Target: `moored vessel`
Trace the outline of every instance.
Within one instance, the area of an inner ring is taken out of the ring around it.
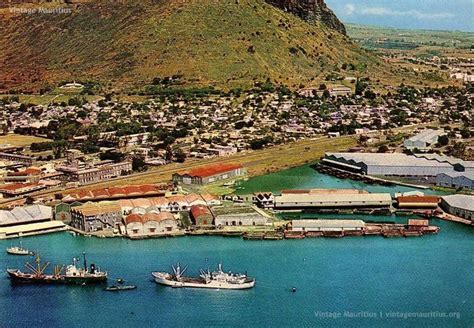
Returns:
[[[30,272],[23,272],[18,269],[7,269],[7,272],[12,282],[12,283],[27,284],[58,284],[81,285],[86,285],[102,283],[106,282],[107,278],[107,272],[102,271],[93,264],[88,267],[86,257],[84,252],[84,267],[78,267],[76,263],[80,260],[75,258],[73,260],[73,264],[66,266],[55,266],[53,274],[46,274],[45,271],[49,265],[49,262],[42,264],[39,254],[36,255],[35,261],[36,267],[27,262],[25,266]]]
[[[18,246],[12,246],[6,249],[6,252],[11,255],[19,255],[24,256],[33,255],[35,254],[27,249],[23,248],[22,243],[20,240],[20,245]]]
[[[255,279],[249,277],[245,274],[237,274],[229,272],[227,273],[223,271],[221,263],[218,267],[216,271],[212,272],[208,269],[205,271],[201,269],[199,277],[189,277],[183,276],[187,269],[187,267],[183,267],[179,264],[176,266],[172,266],[172,273],[164,272],[152,272],[155,282],[159,284],[176,288],[197,288],[220,289],[248,289],[254,287],[255,283]]]

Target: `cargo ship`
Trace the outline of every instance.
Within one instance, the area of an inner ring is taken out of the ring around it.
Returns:
[[[107,281],[107,272],[103,272],[93,264],[88,267],[85,253],[83,253],[84,266],[80,267],[76,266],[80,259],[74,258],[72,264],[67,266],[55,266],[53,274],[46,274],[45,271],[49,265],[49,262],[42,264],[39,254],[36,255],[35,260],[36,267],[27,262],[25,265],[29,272],[23,272],[18,269],[7,269],[7,272],[12,282],[12,283],[25,284],[56,284],[79,285],[87,285],[103,283]]]
[[[156,283],[176,288],[197,288],[220,289],[248,289],[254,287],[255,283],[255,279],[249,277],[245,274],[237,274],[229,272],[227,273],[223,271],[221,263],[215,271],[211,273],[209,269],[205,270],[200,270],[200,276],[195,278],[187,277],[183,276],[187,269],[187,267],[182,268],[180,264],[176,266],[172,266],[173,273],[161,272],[152,272],[152,275]]]

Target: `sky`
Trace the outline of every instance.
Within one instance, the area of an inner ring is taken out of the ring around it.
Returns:
[[[458,30],[474,32],[474,0],[326,0],[327,5],[334,11],[343,22],[350,23],[391,27],[399,28],[420,29],[451,30]]]

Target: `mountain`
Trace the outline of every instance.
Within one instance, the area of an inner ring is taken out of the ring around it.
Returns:
[[[281,0],[149,0],[137,1],[87,0],[87,3],[65,4],[57,3],[41,4],[41,8],[55,9],[56,13],[25,14],[8,8],[0,9],[0,68],[0,90],[35,90],[46,85],[54,85],[62,81],[98,81],[108,89],[123,91],[141,89],[157,77],[180,75],[185,86],[203,86],[212,85],[223,88],[252,86],[255,81],[270,80],[296,88],[302,85],[318,85],[329,74],[335,73],[344,76],[369,76],[385,84],[400,82],[410,75],[403,75],[371,53],[358,47],[345,35],[337,20],[322,1],[306,0],[299,1]],[[340,69],[344,63],[354,68],[347,72]],[[32,10],[37,4],[17,5]]]
[[[312,22],[318,21],[331,28],[343,34],[346,34],[346,29],[344,25],[337,17],[332,10],[328,8],[324,0],[267,0],[265,1],[279,8],[294,14],[307,21]]]

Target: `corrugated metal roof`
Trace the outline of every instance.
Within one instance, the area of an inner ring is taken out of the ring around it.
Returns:
[[[370,194],[285,194],[281,196],[275,196],[275,203],[312,203],[321,202],[326,203],[349,202],[381,202],[385,204],[391,204],[392,202],[391,194],[385,193],[374,193]]]
[[[52,207],[37,204],[20,207],[16,207],[10,211],[0,211],[0,225],[4,225],[21,223],[25,223],[52,219]]]
[[[366,224],[361,220],[292,220],[292,227],[295,228],[364,228]]]
[[[449,206],[463,209],[474,212],[474,196],[464,195],[451,195],[447,196],[443,196],[442,198],[445,202],[449,204]]]
[[[440,162],[419,157],[411,156],[399,153],[327,153],[326,156],[333,156],[334,158],[350,162],[353,164],[363,164],[375,166],[409,167],[434,167],[432,166],[441,167],[452,168],[452,165],[446,162]]]

